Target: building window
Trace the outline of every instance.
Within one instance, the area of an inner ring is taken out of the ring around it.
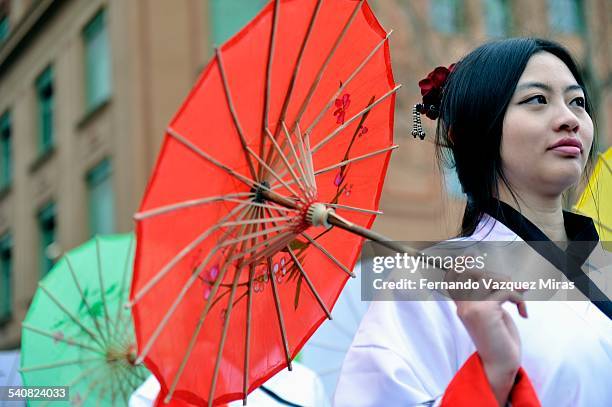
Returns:
[[[444,154],[445,164],[442,168],[442,175],[444,184],[446,191],[450,197],[459,198],[466,198],[464,193],[456,170],[456,166],[452,155],[449,149],[445,149]]]
[[[495,37],[502,37],[506,36],[510,33],[511,25],[511,14],[508,0],[484,0],[485,18],[486,31],[488,36]]]
[[[462,27],[462,10],[461,5],[462,1],[458,0],[432,0],[430,3],[430,13],[432,26],[438,31],[444,33],[455,33],[460,31]]]
[[[12,315],[12,238],[10,234],[6,234],[0,238],[0,323],[10,320]]]
[[[214,45],[218,46],[224,42],[237,32],[257,14],[268,2],[268,0],[251,0],[247,1],[239,0],[210,0],[210,24],[212,33],[211,37]]]
[[[88,173],[86,179],[87,183],[89,207],[89,229],[92,236],[96,234],[108,234],[115,232],[114,225],[115,216],[114,203],[114,197],[112,185],[111,168],[109,160],[105,159]]]
[[[85,53],[85,99],[87,111],[91,111],[103,103],[110,97],[111,91],[111,66],[109,45],[105,10],[100,10],[85,27],[82,34],[84,43]]]
[[[465,195],[462,189],[456,170],[453,168],[449,169],[445,167],[444,172],[445,187],[449,196],[456,198],[465,198]]]
[[[0,118],[0,188],[4,188],[10,185],[12,177],[12,165],[11,142],[11,125],[10,112],[6,111]]]
[[[583,4],[582,0],[548,0],[549,22],[552,31],[559,33],[577,33],[582,31],[584,19],[583,8]]]
[[[38,148],[40,154],[47,152],[53,145],[54,133],[53,135],[54,117],[54,98],[53,71],[50,65],[40,74],[36,80],[36,88],[38,103],[38,123],[39,127]]]
[[[0,17],[0,43],[4,42],[8,36],[9,34],[9,20],[8,15],[5,15]]]
[[[55,252],[56,216],[54,203],[49,203],[38,213],[38,219],[40,239],[40,247],[39,251],[41,275],[42,278],[49,272],[53,265],[56,258]]]

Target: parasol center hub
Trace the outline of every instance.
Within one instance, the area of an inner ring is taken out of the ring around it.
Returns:
[[[112,363],[122,359],[123,358],[123,354],[119,349],[112,347],[107,350],[106,357],[106,359],[108,363]]]
[[[134,365],[135,365],[135,360],[136,362],[138,356],[137,351],[136,345],[135,344],[131,344],[128,348],[126,358],[129,364]]]
[[[308,223],[314,226],[324,226],[328,228],[332,226],[329,222],[329,215],[335,212],[333,209],[328,207],[324,204],[319,202],[315,202],[310,204],[306,212],[306,219]]]
[[[266,201],[264,193],[270,189],[270,185],[268,181],[262,181],[257,185],[252,187],[250,191],[252,195],[252,198],[253,202],[258,203],[264,203]]]

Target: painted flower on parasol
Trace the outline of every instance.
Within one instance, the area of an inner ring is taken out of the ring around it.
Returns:
[[[138,243],[131,297],[140,357],[159,380],[166,402],[175,397],[199,405],[212,405],[242,398],[284,367],[291,367],[291,360],[330,313],[357,260],[364,237],[386,240],[369,230],[375,218],[383,182],[393,145],[394,96],[399,87],[393,82],[387,34],[379,24],[366,1],[277,0],[270,3],[251,23],[218,50],[168,127],[164,142],[136,219]]]
[[[148,374],[145,367],[135,365],[136,349],[131,315],[123,306],[127,298],[132,274],[133,247],[134,235],[122,235],[100,236],[65,254],[41,282],[24,321],[22,335],[21,371],[24,386],[69,386],[70,403],[64,405],[126,405],[132,392],[138,387]],[[45,402],[29,402],[33,405]]]

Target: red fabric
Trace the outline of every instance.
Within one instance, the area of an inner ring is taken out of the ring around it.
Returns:
[[[249,338],[246,333],[249,271],[236,268],[236,263],[222,267],[229,254],[228,246],[206,258],[222,240],[227,227],[212,229],[238,205],[237,201],[215,201],[137,219],[137,245],[130,299],[139,298],[132,309],[139,352],[153,343],[143,362],[159,381],[164,392],[177,380],[175,396],[197,405],[206,405],[211,393],[215,404],[242,398],[244,375],[249,393],[288,365],[269,275],[274,272],[283,319],[289,357],[294,357],[327,316],[285,248],[289,242],[324,305],[331,310],[349,276],[322,252],[303,237],[284,230],[268,233],[268,242],[281,234],[282,249],[272,254],[270,263],[261,261],[255,268]],[[286,137],[279,124],[286,98],[289,102],[283,115],[290,132],[297,120],[302,133],[312,126],[322,111],[321,119],[312,128],[309,138],[312,149],[344,124],[344,128],[313,154],[313,170],[332,169],[316,175],[316,201],[377,210],[391,151],[387,151],[343,166],[333,167],[343,161],[387,148],[393,144],[395,95],[386,98],[361,119],[349,120],[395,87],[391,66],[389,43],[385,41],[349,83],[352,73],[387,36],[367,3],[351,0],[283,0],[269,3],[255,19],[220,48],[225,75],[244,140],[253,153],[268,159],[274,146],[263,131],[265,101],[269,100],[268,121],[271,132],[282,144]],[[256,168],[260,164],[243,146],[224,91],[219,61],[213,58],[172,120],[138,212],[142,213],[172,204],[237,193],[248,194],[252,187],[194,151],[200,151],[245,177],[279,184],[273,176],[252,176],[248,156]],[[336,228],[311,227],[305,231],[350,271],[355,266],[364,238]],[[275,5],[279,3],[276,40],[271,68],[269,93],[265,93],[270,38]],[[377,215],[337,209],[338,214],[353,223],[370,229]],[[309,92],[330,52],[357,6],[355,17],[318,81],[313,93]],[[234,276],[238,282],[223,349],[219,346]],[[313,13],[321,5],[295,77],[294,71]],[[203,323],[199,322],[211,294],[211,284],[218,279],[223,285],[209,303],[213,304]],[[216,385],[211,391],[217,354],[222,354]],[[282,159],[265,161],[280,172],[285,167]],[[275,192],[291,200],[292,192],[281,185]],[[180,376],[179,372],[192,338],[196,338]],[[271,216],[258,208],[244,217]],[[153,285],[148,285],[163,269],[168,272]],[[247,373],[245,367],[247,338],[250,346]],[[284,151],[294,161],[287,144]],[[340,84],[348,84],[337,96]],[[283,175],[285,182],[292,179],[290,174]],[[288,214],[272,212],[277,218]],[[158,326],[161,333],[153,342]],[[182,292],[182,300],[173,305]]]
[[[498,407],[498,403],[487,379],[485,371],[477,351],[468,358],[468,359],[456,374],[448,386],[442,400],[441,407],[470,407],[475,405],[474,402],[478,400],[478,406],[485,407]],[[541,406],[531,382],[525,370],[521,367],[517,373],[514,385],[509,395],[509,401],[513,407],[537,407]]]

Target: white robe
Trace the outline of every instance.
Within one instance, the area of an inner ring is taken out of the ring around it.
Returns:
[[[290,403],[306,407],[325,407],[329,405],[323,385],[316,373],[294,360],[292,364],[293,370],[289,372],[286,368],[271,378],[263,385],[268,389]],[[151,407],[158,396],[160,389],[160,385],[155,376],[151,375],[132,395],[129,401],[129,407]],[[287,404],[275,400],[259,388],[249,394],[247,407],[277,407],[286,406]],[[242,400],[238,400],[228,404],[229,407],[243,406]]]
[[[426,405],[434,399],[434,406],[439,404],[447,386],[455,374],[476,348],[456,312],[456,304],[451,301],[390,301],[372,303],[362,322],[344,362],[336,390],[334,403],[337,407]],[[529,301],[527,305],[529,318],[525,319],[518,314],[515,304],[505,303],[504,307],[511,315],[519,331],[522,347],[522,366],[529,377],[543,406],[612,406],[612,321],[591,303],[586,301]],[[507,241],[522,240],[503,224],[485,214],[475,234],[466,239],[477,241]]]

